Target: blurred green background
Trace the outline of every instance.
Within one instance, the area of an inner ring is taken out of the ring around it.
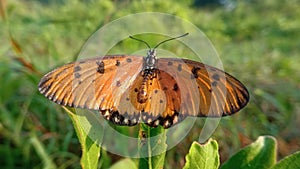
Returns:
[[[222,60],[226,71],[235,76],[247,86],[251,95],[251,100],[245,109],[233,116],[222,119],[218,128],[212,137],[218,141],[220,147],[221,161],[228,159],[233,153],[254,140],[260,135],[271,135],[277,138],[279,159],[300,149],[300,30],[300,0],[280,1],[239,0],[207,1],[203,0],[171,1],[92,0],[0,0],[0,119],[0,166],[4,168],[48,168],[53,165],[59,168],[80,168],[79,162],[81,153],[81,149],[70,119],[61,107],[49,101],[37,91],[37,85],[43,74],[60,65],[73,61],[87,38],[100,27],[120,17],[139,12],[152,11],[170,13],[186,19],[194,24],[206,34],[216,48]],[[198,139],[200,128],[195,126],[189,135],[177,146],[168,151],[165,168],[181,168],[185,162],[184,158],[192,142]],[[100,167],[106,168],[116,162],[122,157],[102,151],[103,157],[100,162]],[[121,44],[119,48],[121,52],[126,46]],[[137,47],[145,47],[137,43]]]

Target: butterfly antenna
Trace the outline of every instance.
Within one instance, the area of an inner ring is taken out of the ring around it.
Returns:
[[[165,40],[157,44],[153,49],[155,49],[162,44],[168,41],[169,41],[183,37],[188,35],[190,33],[185,33],[185,34],[175,37],[168,39]]]
[[[142,42],[147,45],[148,48],[151,49],[150,45],[145,41],[134,37],[133,36],[129,36],[129,38]]]

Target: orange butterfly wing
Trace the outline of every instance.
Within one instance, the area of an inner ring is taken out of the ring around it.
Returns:
[[[114,55],[89,59],[67,64],[52,71],[44,76],[39,83],[39,91],[51,100],[61,105],[95,110],[99,110],[106,119],[118,125],[135,125],[141,120],[147,124],[154,127],[161,125],[166,128],[181,121],[187,116],[205,116],[216,117],[228,115],[236,112],[246,105],[249,99],[249,95],[247,90],[240,82],[230,75],[220,70],[195,61],[183,59],[178,59],[162,58],[157,60],[156,70],[154,68],[155,77],[145,80],[143,73],[144,57],[120,55]],[[141,93],[146,94],[145,98],[141,99]],[[138,100],[147,99],[142,102]]]
[[[249,99],[249,93],[242,83],[227,73],[216,68],[198,62],[185,59],[163,58],[159,58],[157,64],[156,69],[156,77],[147,81],[146,90],[147,88],[148,99],[145,103],[141,113],[142,119],[148,125],[155,127],[160,124],[165,128],[167,128],[181,121],[187,116],[214,117],[219,117],[233,114],[238,111],[246,105]],[[141,84],[141,82],[136,84]],[[136,98],[137,96],[132,97]]]
[[[152,79],[147,81],[147,90],[148,98],[144,105],[144,107],[141,113],[141,117],[143,121],[150,126],[157,127],[155,126],[161,125],[166,128],[170,127],[173,124],[177,123],[179,118],[181,119],[180,111],[181,94],[176,85],[177,83],[173,76],[162,70],[156,70],[156,77]],[[175,86],[170,86],[175,83]]]
[[[180,110],[175,110],[180,112],[184,116],[189,116],[218,117],[223,116],[230,115],[238,111],[242,108],[248,103],[249,99],[249,94],[245,86],[239,81],[232,76],[225,72],[216,68],[195,61],[184,59],[178,59],[162,58],[158,60],[158,69],[161,69],[167,72],[174,77],[177,83],[178,88],[181,94],[181,106],[175,106],[180,108]],[[171,98],[166,100],[172,100],[175,94],[171,94],[166,96]],[[169,86],[175,86],[174,82],[167,85]]]
[[[116,55],[114,56],[107,56],[84,60],[64,65],[46,74],[41,80],[39,84],[39,91],[49,99],[61,105],[94,110],[100,110],[107,117],[108,109],[110,114],[117,111],[117,108],[120,107],[120,100],[130,86],[133,85],[134,81],[141,70],[143,63],[143,57]],[[124,102],[122,107],[126,107],[128,109],[128,113],[131,113],[133,104],[124,104]]]

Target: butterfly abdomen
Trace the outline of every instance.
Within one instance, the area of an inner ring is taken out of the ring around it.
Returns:
[[[148,99],[148,95],[147,90],[148,92],[148,88],[149,82],[148,84],[149,79],[151,81],[152,79],[157,77],[157,74],[158,70],[156,69],[147,69],[143,70],[141,75],[143,76],[143,80],[141,84],[137,95],[137,99],[139,103],[145,103]]]
[[[144,103],[146,102],[148,98],[147,89],[147,83],[148,79],[144,78],[142,82],[139,90],[137,95],[137,99],[139,103]]]

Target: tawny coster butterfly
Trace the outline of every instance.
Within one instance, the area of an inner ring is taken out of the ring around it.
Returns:
[[[145,41],[132,37],[130,38],[143,42],[148,46],[149,50],[146,57],[127,55],[110,55],[88,59],[78,61],[64,65],[50,72],[43,77],[39,84],[39,91],[52,101],[61,105],[100,111],[104,118],[118,125],[132,126],[142,122],[152,127],[162,126],[168,128],[177,123],[183,120],[188,116],[201,117],[218,117],[230,115],[238,111],[248,103],[249,99],[249,94],[245,86],[238,80],[224,71],[218,69],[199,62],[186,59],[172,58],[157,58],[155,49],[164,42],[185,36],[189,33],[177,37],[168,39],[151,48]]]

